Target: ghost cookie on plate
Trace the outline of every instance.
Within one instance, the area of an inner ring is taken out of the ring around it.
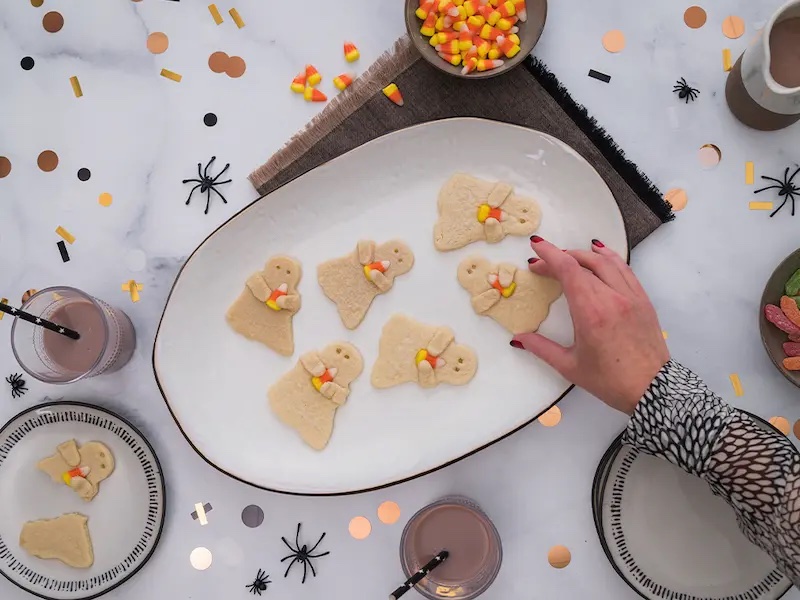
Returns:
[[[115,466],[114,456],[104,444],[95,441],[87,443],[79,447],[75,440],[70,440],[58,445],[55,454],[42,460],[37,464],[37,468],[49,475],[54,482],[67,485],[86,501],[90,501],[99,493],[99,484],[113,473]]]
[[[359,351],[352,345],[346,342],[336,342],[319,351],[313,351],[303,354],[294,368],[285,374],[269,388],[268,397],[270,408],[282,422],[296,430],[306,444],[317,450],[325,448],[332,434],[335,414],[338,407],[344,404],[350,393],[350,385],[363,371],[363,360]]]
[[[318,281],[325,295],[336,304],[343,323],[348,329],[354,329],[361,323],[375,297],[386,292],[392,288],[395,278],[408,272],[414,264],[414,254],[406,244],[398,240],[392,240],[379,245],[370,240],[358,241],[355,251],[345,256],[327,261],[318,266]]]
[[[433,326],[424,324],[404,315],[396,314],[384,325],[379,342],[379,354],[371,372],[371,383],[377,388],[388,388],[408,382],[415,382],[424,388],[431,388],[443,383],[454,385],[464,385],[473,378],[477,370],[477,355],[470,347],[455,343],[455,336],[452,330],[445,326]]]
[[[508,263],[493,264],[485,258],[478,256],[472,256],[463,260],[458,267],[458,282],[470,294],[472,307],[477,314],[490,317],[513,334],[517,334],[536,331],[548,315],[550,306],[561,294],[561,286],[556,280],[535,274],[526,269],[520,270]]]
[[[510,184],[502,182],[489,182],[464,174],[455,174],[443,185],[438,197],[438,207],[439,217],[434,229],[434,244],[439,251],[446,251],[461,248],[473,242],[484,240],[490,243],[497,243],[508,235],[529,236],[537,230],[541,222],[541,211],[535,200],[514,194],[514,189]]]
[[[252,274],[246,281],[245,288],[228,310],[226,316],[229,325],[236,331],[246,337],[260,342],[281,355],[290,356],[294,351],[293,327],[292,323],[293,315],[300,310],[301,300],[297,287],[302,275],[300,262],[287,256],[274,256],[268,260],[262,271]]]
[[[54,519],[46,519],[24,523],[20,534],[19,541],[21,547],[33,556],[43,559],[56,559],[71,567],[84,569],[92,566],[94,562],[93,548],[88,528],[88,518],[82,514],[73,513],[63,515]]]

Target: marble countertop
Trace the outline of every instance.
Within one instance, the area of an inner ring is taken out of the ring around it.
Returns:
[[[243,597],[258,568],[267,568],[275,582],[266,596],[298,599],[383,598],[398,581],[397,546],[404,518],[434,499],[456,492],[475,498],[492,517],[504,539],[504,565],[487,598],[635,598],[604,557],[592,521],[589,492],[599,458],[626,421],[582,391],[573,391],[561,402],[562,422],[552,429],[535,424],[480,453],[426,477],[382,491],[344,498],[293,498],[260,491],[237,482],[209,467],[185,442],[169,414],[153,378],[150,360],[155,329],[171,285],[184,258],[215,228],[258,196],[245,177],[320,110],[287,90],[292,77],[309,61],[330,77],[341,67],[341,41],[355,39],[363,56],[356,66],[362,71],[404,32],[402,2],[355,0],[305,2],[295,15],[280,4],[255,0],[217,3],[226,21],[217,27],[203,2],[155,0],[109,2],[48,0],[39,8],[18,0],[0,12],[0,155],[11,160],[12,172],[0,181],[0,293],[17,303],[23,291],[62,284],[81,288],[124,309],[135,323],[139,344],[132,362],[123,371],[61,388],[28,380],[29,393],[18,399],[0,393],[0,422],[47,397],[91,401],[132,414],[159,453],[169,488],[168,518],[160,545],[144,570],[109,596],[121,599]],[[760,292],[773,267],[797,247],[798,217],[747,210],[753,188],[744,184],[744,162],[754,161],[757,175],[778,175],[797,161],[799,126],[769,135],[749,130],[735,122],[725,106],[721,49],[730,48],[735,58],[782,0],[725,0],[708,7],[708,24],[695,31],[684,26],[682,15],[690,3],[564,0],[551,3],[546,30],[535,51],[662,190],[681,186],[690,200],[676,221],[658,230],[634,251],[631,263],[655,301],[674,357],[692,368],[729,401],[766,418],[781,414],[793,424],[800,416],[798,393],[774,368],[761,347],[757,326]],[[319,576],[302,586],[298,578],[283,579],[277,562],[284,554],[280,540],[301,520],[310,532],[326,531],[331,556],[319,565]],[[185,179],[212,155],[231,163],[227,205],[214,201],[208,216],[194,202],[187,208]],[[248,71],[237,80],[208,70],[207,57],[217,49],[245,58]],[[398,503],[405,515],[397,525],[384,526],[374,517],[378,505],[387,498]],[[69,263],[61,263],[53,230],[61,224],[76,236]],[[371,517],[374,531],[364,542],[349,537],[347,524],[356,514]],[[730,13],[744,18],[748,32],[737,41],[724,38],[720,23]],[[684,106],[670,91],[680,76],[702,91],[698,101]],[[214,566],[206,572],[194,571],[189,562],[190,551],[200,545],[213,550]],[[628,46],[619,54],[606,53],[599,40],[610,28],[624,31]],[[559,571],[548,566],[547,551],[558,543],[571,548],[572,564]],[[260,529],[247,529],[239,520],[243,506],[259,504],[267,515]],[[698,149],[709,142],[723,151],[718,167],[704,171],[697,159]],[[145,46],[147,35],[158,30],[170,36],[168,52],[154,56]],[[64,29],[51,35],[42,28],[42,14],[52,9],[64,14]],[[48,148],[59,154],[59,168],[47,174],[37,167],[37,155]],[[19,371],[7,343],[0,347],[0,375]],[[140,302],[133,304],[119,285],[132,278],[144,284]],[[213,504],[205,528],[189,517],[196,501]],[[12,600],[29,596],[0,578],[0,597]],[[728,376],[739,373],[745,394],[734,398]],[[609,85],[587,77],[590,67],[612,75]],[[226,12],[234,5],[247,24],[238,30]],[[183,75],[180,84],[158,76],[162,67]],[[84,96],[76,99],[68,79],[78,76]],[[207,128],[202,119],[210,111],[219,117],[216,126]],[[112,206],[102,207],[96,199],[103,192],[112,194]],[[20,69],[20,60],[28,55],[36,61],[32,70]],[[91,178],[83,183],[76,175],[79,168],[90,168]],[[8,335],[10,319],[0,321],[0,335]],[[800,598],[796,589],[785,598]]]

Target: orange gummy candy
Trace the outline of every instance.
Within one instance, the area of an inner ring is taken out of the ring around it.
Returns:
[[[800,309],[794,299],[785,295],[781,297],[780,306],[785,315],[791,322],[800,327]]]
[[[783,365],[785,369],[792,371],[800,371],[800,357],[788,357],[783,360]]]

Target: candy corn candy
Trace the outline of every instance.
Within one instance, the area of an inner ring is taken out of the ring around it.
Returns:
[[[345,42],[343,46],[344,51],[344,55],[347,62],[354,62],[360,58],[360,53],[356,46],[351,42]]]
[[[477,49],[478,56],[481,58],[485,58],[487,55],[491,47],[491,45],[488,41],[476,36],[473,37],[473,42]]]
[[[499,36],[497,40],[497,44],[499,49],[507,58],[511,58],[517,54],[520,50],[520,46],[504,36]]]
[[[466,21],[464,20],[455,20],[457,21],[453,21],[452,26],[453,31],[457,32],[461,31],[465,26],[466,28]]]
[[[422,20],[425,20],[428,16],[430,12],[435,11],[435,0],[423,0],[419,8],[415,12],[416,16]]]
[[[474,33],[479,33],[481,28],[486,22],[484,17],[480,15],[475,15],[467,19],[467,27]]]
[[[512,33],[504,37],[510,40],[515,44],[520,45],[520,40],[519,36],[515,33]]]
[[[438,16],[438,17],[435,22],[435,27],[436,31],[440,31],[444,30],[447,26],[445,24],[445,17],[443,16]]]
[[[319,84],[322,78],[316,68],[312,65],[308,64],[306,67],[305,72],[306,84],[311,87],[315,86]]]
[[[503,31],[492,26],[487,23],[482,28],[479,34],[481,38],[488,40],[494,41],[498,36],[503,34]]]
[[[458,7],[462,6],[464,2],[464,0],[453,0],[454,4]]]
[[[426,18],[423,23],[421,27],[420,32],[423,36],[429,37],[434,35],[436,31],[435,25],[437,21],[437,16],[435,12],[431,11]]]
[[[436,51],[440,53],[453,54],[459,54],[459,43],[457,40],[453,40],[445,44],[440,44],[435,47]]]
[[[516,14],[521,21],[525,22],[527,19],[527,15],[526,4],[525,0],[512,0],[514,5]]]
[[[482,5],[478,7],[478,14],[484,18],[486,21],[493,11],[492,7],[488,5]]]
[[[493,7],[497,7],[499,3],[499,0],[489,0],[489,4]]]
[[[492,45],[486,57],[491,60],[498,59],[502,54],[495,41]]]
[[[496,25],[498,21],[503,17],[500,12],[496,10],[492,10],[486,18],[487,23],[492,26]]]
[[[333,79],[334,86],[339,90],[342,91],[351,85],[353,81],[354,75],[351,73],[343,73]]]
[[[304,91],[304,100],[311,102],[323,102],[327,100],[327,96],[321,91],[317,89],[310,86],[307,86]]]
[[[444,26],[443,31],[448,30],[453,30],[453,25],[457,17],[453,17],[449,15],[446,15],[442,18],[442,22]]]
[[[497,28],[504,31],[509,31],[512,27],[517,22],[518,18],[515,16],[512,17],[499,19],[496,25]]]
[[[436,33],[429,38],[429,44],[434,47],[439,44],[439,35],[440,34]]]
[[[459,15],[458,8],[452,0],[440,0],[438,7],[439,12],[444,15],[450,15],[451,17],[455,17]]]
[[[395,83],[391,83],[382,90],[384,94],[394,103],[399,106],[403,106],[404,103],[402,95],[400,91]]]
[[[472,39],[472,34],[468,29],[464,28],[458,35],[458,47],[459,51],[464,51],[469,50],[473,46]]]
[[[485,71],[500,67],[504,64],[504,60],[497,60],[479,59],[477,65],[477,71]]]
[[[474,16],[477,12],[479,4],[478,0],[465,0],[463,6],[465,10],[468,17]]]
[[[447,62],[455,66],[461,64],[462,58],[460,54],[450,54],[442,52],[438,52],[438,55]]]
[[[463,67],[460,74],[465,75],[473,71],[477,68],[477,64],[479,59],[476,56],[471,58],[464,59]]]
[[[519,31],[519,27],[517,26],[512,26],[508,33],[517,34]]]
[[[290,86],[291,90],[297,93],[303,94],[305,89],[306,76],[304,72],[300,72],[293,80]]]
[[[496,10],[501,14],[501,17],[505,18],[516,15],[516,9],[512,1],[506,0],[499,4]]]
[[[469,16],[466,14],[466,10],[463,6],[459,6],[457,7],[458,13],[457,20],[465,20]]]
[[[80,466],[72,469],[62,474],[62,479],[66,485],[71,486],[72,479],[77,478],[81,478],[85,479],[91,470],[88,466]]]
[[[446,44],[458,40],[458,34],[455,32],[448,32],[444,31],[439,33],[434,37],[437,37],[439,44]]]

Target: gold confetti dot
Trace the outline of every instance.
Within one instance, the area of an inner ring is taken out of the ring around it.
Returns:
[[[101,206],[106,207],[110,206],[113,201],[113,196],[109,193],[105,192],[100,194],[98,198],[98,202]]]
[[[45,150],[38,155],[37,162],[40,169],[45,172],[51,172],[57,168],[59,161],[58,155],[53,150]]]
[[[0,156],[0,178],[4,178],[10,174],[12,167],[10,160],[4,156]]]
[[[716,167],[720,162],[722,158],[722,154],[720,148],[713,144],[705,144],[698,150],[698,158],[702,166],[707,169]]]
[[[377,513],[380,521],[385,524],[390,525],[395,523],[399,520],[401,513],[399,505],[392,501],[386,501],[379,505]]]
[[[568,548],[562,545],[556,545],[551,548],[548,553],[548,561],[552,567],[559,569],[564,568],[570,564],[571,560],[571,554]]]
[[[732,15],[725,18],[722,25],[723,34],[730,39],[737,39],[745,34],[745,21],[739,16]]]
[[[197,547],[190,553],[190,562],[193,568],[197,570],[207,570],[211,565],[213,560],[212,553],[206,547]]]
[[[795,423],[793,429],[794,434],[799,440],[800,438],[800,419],[798,419]]]
[[[539,423],[546,427],[551,427],[556,426],[560,422],[561,418],[561,411],[558,406],[554,406],[538,417]]]
[[[352,519],[349,524],[349,532],[352,537],[358,540],[366,539],[370,534],[372,529],[370,521],[366,517],[358,516]]]
[[[611,30],[604,34],[602,41],[603,46],[609,53],[616,53],[620,52],[625,48],[626,42],[625,36],[623,32],[619,30]]]
[[[779,416],[774,416],[769,419],[769,423],[784,434],[788,436],[791,428],[789,421],[785,417]]]
[[[665,193],[664,196],[665,201],[671,204],[672,210],[677,212],[683,210],[686,206],[688,202],[688,197],[686,191],[680,188],[672,188]]]
[[[162,32],[155,32],[150,34],[147,38],[146,46],[149,51],[154,54],[160,54],[166,51],[169,45],[169,40],[167,35]]]
[[[697,29],[702,27],[706,23],[707,17],[706,11],[701,6],[691,6],[684,12],[684,21],[687,26],[693,29]]]
[[[44,2],[44,0],[30,0],[32,6],[37,8],[42,6]]]
[[[51,11],[44,15],[42,22],[44,29],[50,33],[55,33],[61,30],[64,24],[64,18],[59,12]]]

